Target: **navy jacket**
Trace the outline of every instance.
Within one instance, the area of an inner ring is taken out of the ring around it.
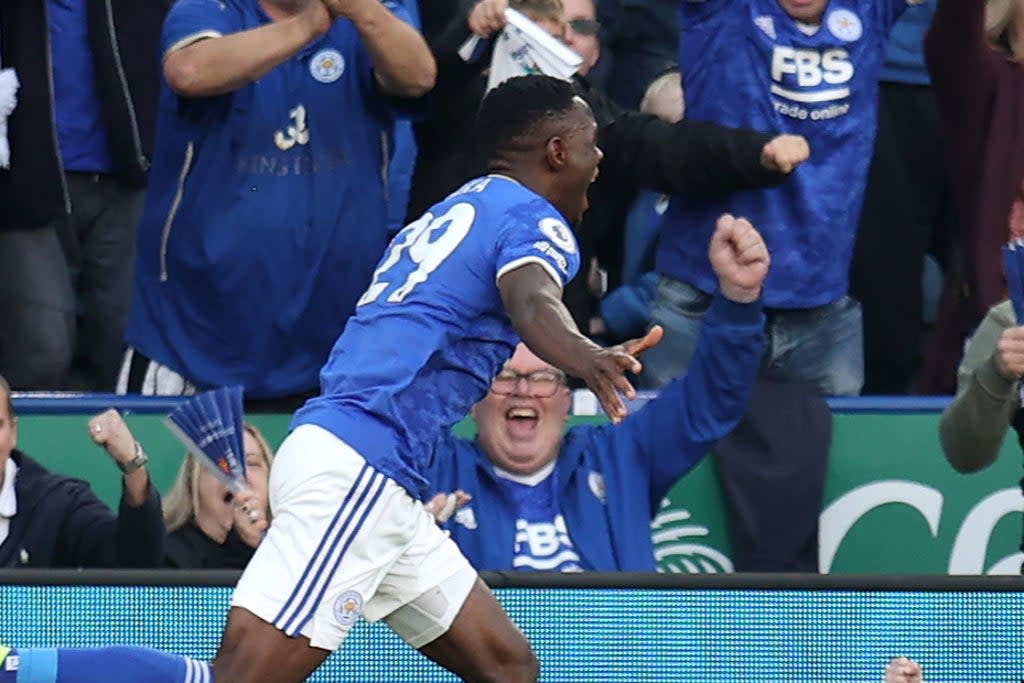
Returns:
[[[692,469],[717,442],[734,428],[744,413],[758,369],[763,348],[763,318],[761,302],[741,306],[717,295],[706,315],[695,355],[685,378],[673,381],[654,399],[619,425],[580,425],[567,430],[553,473],[560,509],[583,566],[595,571],[654,571],[656,567],[650,524],[663,497],[679,478]],[[478,570],[512,570],[516,518],[511,501],[504,498],[491,463],[477,442],[448,436],[436,447],[430,478],[434,492],[466,491],[474,498],[445,525],[464,554]]]
[[[0,568],[26,567],[39,568],[80,568],[101,567],[150,568],[162,566],[165,533],[160,496],[152,485],[147,500],[139,508],[132,508],[122,500],[117,518],[94,493],[86,482],[52,473],[16,449],[11,455],[18,468],[15,484],[18,511],[10,521],[9,535],[0,547]]]
[[[0,2],[0,26],[8,29],[3,32],[0,59],[4,68],[14,67],[20,82],[16,107],[8,121],[8,138],[11,149],[11,167],[0,171],[0,230],[41,226],[69,215],[70,205],[61,173],[62,168],[55,126],[47,0],[21,0],[17,2]],[[116,175],[127,184],[143,187],[150,163],[161,74],[159,39],[161,27],[171,0],[88,0],[88,34],[96,71],[97,94]]]

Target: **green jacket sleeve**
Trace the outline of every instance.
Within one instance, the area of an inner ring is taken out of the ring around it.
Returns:
[[[1004,301],[991,309],[969,342],[958,373],[957,395],[944,411],[940,423],[940,437],[945,457],[956,470],[965,473],[975,472],[989,466],[995,461],[1010,424],[1011,417],[1020,404],[1017,381],[1007,379],[999,373],[995,360],[997,345],[1003,331],[1016,324],[1011,302]]]

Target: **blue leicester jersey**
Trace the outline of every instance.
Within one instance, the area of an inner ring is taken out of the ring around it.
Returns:
[[[717,217],[726,212],[747,217],[763,235],[772,255],[772,267],[765,284],[764,301],[770,307],[808,308],[835,302],[847,293],[849,266],[876,129],[878,85],[890,28],[906,6],[906,0],[830,0],[819,27],[803,26],[785,13],[776,0],[682,0],[680,57],[688,117],[730,126],[801,135],[808,140],[812,156],[779,187],[708,196],[682,196],[670,203],[657,255],[657,270],[710,292],[718,285],[707,256],[707,245]]]
[[[388,100],[377,91],[370,57],[351,21],[336,21],[329,32],[256,81],[224,96],[184,99],[163,84],[154,159],[145,209],[138,233],[135,294],[127,334],[129,345],[203,386],[242,384],[250,397],[269,398],[313,389],[322,366],[387,244],[387,164],[394,119]],[[203,38],[233,34],[270,23],[256,0],[177,0],[165,22],[162,47],[164,55]]]
[[[504,310],[497,283],[501,275],[529,263],[541,264],[558,283],[565,285],[579,269],[579,255],[574,235],[557,210],[545,199],[509,178],[489,176],[471,181],[402,230],[392,242],[321,373],[321,396],[310,401],[296,413],[291,426],[314,424],[323,427],[358,451],[370,464],[420,499],[427,494],[424,476],[433,444],[481,398],[519,340]]]

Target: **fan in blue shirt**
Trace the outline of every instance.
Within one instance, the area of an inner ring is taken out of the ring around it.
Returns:
[[[126,337],[133,350],[161,366],[165,366],[199,388],[243,384],[248,398],[270,399],[300,394],[316,387],[317,374],[387,244],[387,183],[397,99],[419,97],[432,87],[435,67],[425,41],[403,19],[405,11],[392,2],[346,1],[348,14],[333,22],[321,2],[285,2],[281,0],[179,0],[170,11],[163,29],[164,74],[156,148],[145,209],[138,233],[135,292]]]
[[[712,196],[675,198],[667,212],[656,263],[660,272],[710,293],[716,282],[703,248],[715,218],[726,210],[749,218],[762,232],[773,253],[773,268],[765,284],[765,304],[775,308],[804,309],[834,303],[846,294],[850,261],[876,129],[878,86],[891,27],[908,5],[908,0],[681,0],[680,68],[683,75],[688,117],[726,125],[802,135],[809,142],[812,156],[780,187]]]

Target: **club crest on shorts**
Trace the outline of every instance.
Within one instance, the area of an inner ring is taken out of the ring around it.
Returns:
[[[339,624],[345,627],[351,627],[361,614],[363,605],[363,598],[358,592],[352,591],[345,591],[336,601],[334,607],[334,614]]]
[[[339,79],[344,70],[345,62],[343,57],[337,50],[331,49],[323,49],[316,53],[310,61],[310,72],[314,79],[322,83],[330,83]]]
[[[852,42],[857,40],[862,36],[863,30],[861,21],[855,13],[847,9],[840,8],[835,10],[830,13],[827,20],[827,24],[830,31],[835,37],[847,42]]]

